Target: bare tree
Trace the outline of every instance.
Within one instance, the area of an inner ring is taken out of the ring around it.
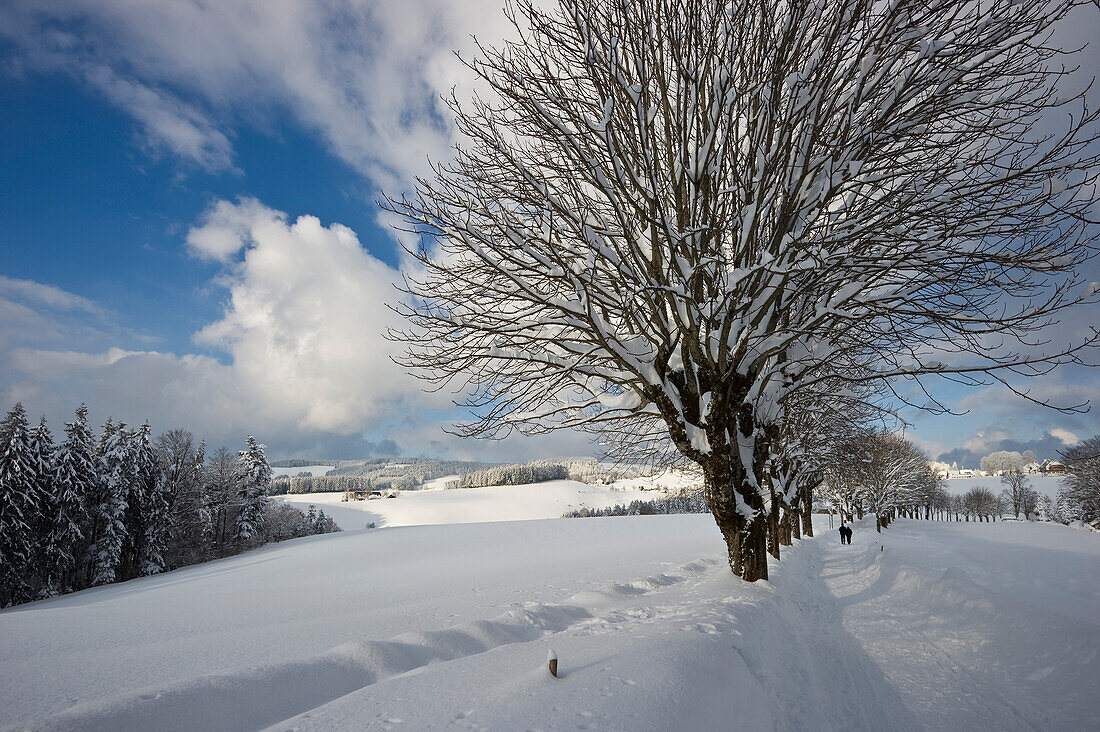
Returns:
[[[961,507],[968,519],[973,516],[975,521],[986,521],[1000,513],[1002,506],[1001,500],[991,491],[982,487],[974,487],[961,497]]]
[[[451,98],[461,141],[453,161],[418,182],[416,193],[383,204],[403,217],[420,244],[409,248],[419,267],[407,280],[409,328],[392,335],[409,343],[405,362],[435,385],[464,389],[474,418],[457,432],[485,438],[582,426],[621,446],[634,435],[658,448],[668,446],[703,468],[706,500],[727,543],[731,569],[749,581],[767,577],[765,538],[770,492],[767,462],[792,396],[829,378],[886,385],[938,375],[973,385],[997,380],[1019,391],[1019,380],[1070,360],[1097,335],[1035,353],[1036,334],[1067,308],[1096,295],[1075,272],[1094,251],[1089,211],[1096,199],[1095,115],[1078,94],[1055,91],[1066,71],[1064,55],[1049,43],[1050,30],[1081,0],[958,2],[951,0],[758,0],[561,0],[548,12],[521,0],[509,12],[520,41],[481,50],[470,64],[484,92],[467,105]],[[917,406],[944,409],[922,396]]]
[[[1026,519],[1038,510],[1039,495],[1032,486],[1029,479],[1017,469],[1003,474],[1001,478],[1001,484],[1005,486],[1001,496],[1006,505],[1011,507],[1015,517],[1018,518],[1022,512]]]
[[[166,558],[170,569],[207,560],[212,536],[212,521],[203,473],[205,460],[205,442],[195,446],[193,434],[182,429],[174,429],[160,435],[157,441],[158,458],[164,475],[170,521],[170,537]]]
[[[876,530],[881,531],[898,507],[918,503],[920,492],[931,476],[931,471],[923,454],[911,443],[899,435],[886,433],[872,433],[857,443],[857,453],[862,457],[852,465],[853,480],[858,487],[856,491],[864,497],[869,510],[876,516]]]

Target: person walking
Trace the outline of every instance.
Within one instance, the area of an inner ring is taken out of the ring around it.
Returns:
[[[851,528],[843,524],[842,523],[839,530],[841,538],[841,543],[850,545],[853,532]]]

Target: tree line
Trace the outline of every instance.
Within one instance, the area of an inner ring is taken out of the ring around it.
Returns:
[[[267,494],[272,475],[262,445],[249,435],[245,449],[233,455],[223,446],[208,459],[205,446],[185,430],[171,430],[153,439],[148,421],[134,429],[108,418],[97,437],[87,423],[87,407],[82,404],[64,428],[64,439],[57,445],[43,417],[33,428],[21,403],[16,403],[0,424],[0,603],[2,607],[164,571],[237,553],[272,539],[336,530],[330,519],[313,517],[311,525],[299,510],[270,504]],[[288,515],[285,508],[297,514],[300,520]]]
[[[558,480],[565,480],[570,478],[569,468],[561,464],[540,461],[521,464],[500,465],[464,474],[456,481],[447,482],[447,488],[467,488],[506,485],[520,485]]]
[[[350,475],[335,475],[315,476],[302,474],[294,476],[281,476],[273,478],[269,491],[270,495],[342,492],[346,494],[374,490],[380,487],[375,485],[371,478],[362,476]]]
[[[602,509],[583,508],[564,513],[562,518],[575,518],[672,514],[705,513],[709,511],[702,490],[689,491],[659,499],[646,500],[636,499],[627,504],[618,504]]]

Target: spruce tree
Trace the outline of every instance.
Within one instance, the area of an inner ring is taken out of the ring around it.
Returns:
[[[51,517],[53,513],[53,479],[56,448],[44,416],[38,425],[29,432],[28,446],[31,458],[33,494],[29,524],[31,531],[31,560],[26,569],[26,581],[36,597],[49,596],[50,592],[45,578],[48,564],[48,543],[51,530]]]
[[[78,568],[90,530],[87,502],[93,493],[96,479],[94,465],[93,436],[87,425],[87,407],[82,403],[76,411],[76,420],[65,424],[65,440],[58,449],[53,472],[53,492],[50,503],[49,530],[45,551],[46,567],[44,590],[48,594],[57,594],[79,589],[80,580]]]
[[[0,608],[33,599],[28,576],[34,552],[33,524],[37,507],[36,502],[35,468],[26,413],[21,403],[16,403],[0,425]]]
[[[109,419],[103,428],[97,460],[98,488],[97,502],[94,510],[96,531],[95,543],[92,549],[92,565],[91,582],[94,586],[115,582],[119,572],[128,540],[126,520],[128,498],[133,480],[133,467],[129,435],[123,423],[114,426]]]
[[[236,540],[242,547],[254,544],[261,537],[263,510],[266,500],[266,494],[271,482],[272,471],[267,462],[263,445],[257,443],[254,437],[250,435],[247,439],[247,449],[239,452],[237,468],[237,492],[240,505],[236,525]]]
[[[166,567],[166,556],[169,537],[169,513],[170,505],[167,481],[152,444],[149,424],[147,420],[135,435],[135,483],[142,498],[142,539],[138,544],[138,574],[146,576],[162,572]]]

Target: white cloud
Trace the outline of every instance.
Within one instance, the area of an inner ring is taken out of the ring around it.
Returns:
[[[0,274],[0,297],[9,302],[20,300],[36,305],[44,306],[50,309],[66,311],[82,311],[94,314],[103,314],[105,311],[95,303],[87,298],[68,292],[55,286],[42,284],[34,281],[12,278]]]
[[[965,441],[963,445],[965,449],[975,453],[985,454],[991,451],[992,446],[1012,437],[1011,433],[1002,429],[990,429],[979,432]]]
[[[454,128],[439,96],[454,87],[469,88],[470,73],[452,56],[452,49],[470,50],[472,33],[494,42],[506,31],[500,0],[403,0],[348,0],[332,2],[227,2],[101,0],[92,4],[79,0],[13,0],[0,15],[0,36],[17,49],[8,65],[32,71],[61,70],[87,83],[136,120],[144,143],[211,170],[233,168],[232,129],[242,125],[274,129],[288,116],[305,129],[318,135],[336,156],[389,191],[407,188],[415,172],[424,172],[426,157],[447,158]]]
[[[1077,444],[1081,441],[1077,435],[1067,429],[1061,428],[1054,428],[1049,430],[1050,434],[1062,441],[1066,445],[1071,447]]]
[[[369,254],[360,244],[353,231],[336,223],[326,227],[313,216],[302,216],[290,224],[283,215],[248,199],[236,205],[221,202],[206,219],[224,245],[225,220],[233,220],[240,238],[236,248],[244,247],[244,260],[221,281],[229,288],[230,300],[222,319],[206,326],[195,336],[198,343],[219,347],[231,354],[236,376],[256,392],[258,399],[283,404],[303,427],[341,433],[370,428],[389,416],[404,400],[439,402],[421,397],[420,385],[390,360],[397,346],[384,340],[383,331],[401,322],[386,304],[396,298],[397,272]],[[189,240],[205,240],[202,227],[192,231]]]
[[[394,286],[399,274],[362,247],[353,231],[339,224],[324,225],[314,216],[289,217],[251,198],[236,202],[215,202],[188,235],[189,244],[196,255],[217,258],[224,266],[214,282],[227,291],[224,314],[194,335],[198,344],[226,352],[226,362],[201,354],[180,355],[112,346],[99,350],[73,350],[72,343],[84,343],[79,325],[57,319],[44,308],[47,302],[94,311],[93,302],[59,289],[26,281],[0,280],[0,293],[17,290],[34,302],[8,317],[0,306],[0,319],[9,338],[0,342],[0,362],[5,368],[0,388],[7,401],[24,400],[32,411],[43,411],[57,421],[83,400],[103,417],[110,413],[131,423],[149,417],[159,429],[180,425],[216,441],[233,441],[253,432],[287,452],[306,444],[331,447],[344,457],[392,435],[406,450],[435,424],[439,411],[450,407],[449,394],[424,394],[420,383],[390,360],[400,346],[383,339],[382,332],[400,321],[387,305],[399,296]],[[51,332],[44,345],[32,335],[45,328]]]
[[[192,252],[200,257],[225,262],[238,253],[252,237],[251,233],[254,227],[259,228],[285,221],[286,215],[268,208],[255,199],[248,198],[235,203],[221,199],[201,215],[199,224],[189,230],[185,242]]]

